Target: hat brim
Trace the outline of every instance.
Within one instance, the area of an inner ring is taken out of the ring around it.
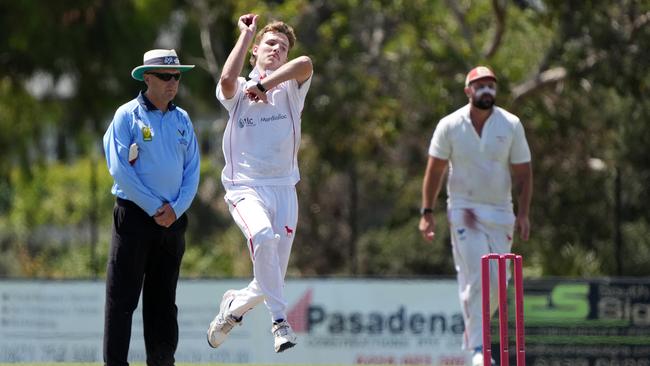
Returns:
[[[143,75],[146,71],[156,69],[176,69],[181,72],[185,72],[195,67],[195,65],[143,65],[137,67],[132,70],[131,75],[135,80],[143,81]]]
[[[475,78],[467,82],[466,86],[468,86],[472,83],[479,80],[486,79],[491,79],[495,81],[496,82],[498,82],[498,80],[495,76],[491,75],[484,75]]]

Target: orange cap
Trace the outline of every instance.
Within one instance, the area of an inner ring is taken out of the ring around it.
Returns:
[[[486,78],[491,78],[497,81],[497,79],[493,71],[489,68],[485,66],[478,66],[469,71],[466,77],[465,82],[466,87],[472,82],[479,79]]]

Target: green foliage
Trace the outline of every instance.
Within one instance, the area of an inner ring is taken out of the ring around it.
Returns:
[[[97,189],[103,192],[110,191],[112,182],[103,161],[91,161],[87,159],[77,161],[71,165],[65,165],[56,163],[35,171],[32,178],[26,177],[21,171],[16,171],[12,178],[12,184],[15,188],[15,196],[14,209],[10,218],[12,224],[19,232],[28,232],[31,227],[46,225],[78,225],[87,219],[89,212],[98,209],[111,208],[113,200],[107,195],[99,195],[100,201],[93,202],[92,187],[90,183],[93,170],[97,176]],[[102,216],[103,223],[110,222],[110,217]],[[97,203],[97,207],[93,206]]]
[[[36,168],[30,176],[15,168],[11,174],[10,183],[13,188],[12,208],[8,215],[0,217],[1,237],[2,242],[12,243],[4,255],[12,260],[0,264],[0,273],[46,277],[67,277],[88,276],[92,269],[90,261],[91,249],[87,244],[90,240],[91,226],[109,228],[112,216],[98,213],[103,212],[110,212],[113,202],[110,195],[102,195],[97,192],[109,192],[112,182],[103,161],[89,159],[81,159],[69,165],[57,163]],[[98,241],[106,243],[109,236],[103,234]],[[95,185],[91,184],[93,174],[95,174]],[[105,244],[102,254],[97,254],[105,258]]]
[[[117,107],[135,96],[143,84],[130,79],[130,70],[140,63],[143,52],[156,47],[175,47],[183,61],[198,64],[184,79],[176,102],[191,114],[203,150],[200,191],[189,212],[190,222],[182,274],[188,277],[250,276],[250,258],[243,236],[234,225],[224,201],[219,177],[223,164],[220,141],[228,117],[214,97],[215,80],[238,35],[236,22],[241,13],[260,13],[260,26],[276,18],[294,25],[299,40],[291,55],[309,54],[316,69],[303,113],[300,161],[302,180],[298,186],[301,212],[289,275],[405,275],[454,274],[442,201],[437,209],[438,234],[433,244],[423,242],[417,230],[417,213],[427,149],[435,125],[442,117],[467,103],[462,87],[466,71],[477,63],[493,66],[499,77],[498,103],[522,118],[533,154],[535,194],[531,212],[532,238],[526,243],[516,241],[514,250],[524,255],[528,275],[647,275],[650,167],[646,145],[650,138],[649,116],[650,4],[640,1],[597,2],[543,1],[543,8],[532,7],[532,2],[455,1],[303,0],[269,1],[202,0],[194,1],[119,0],[108,2],[80,0],[61,2],[23,1],[2,3],[0,10],[0,88],[0,276],[81,277],[102,274],[110,235],[111,181],[102,158],[96,158],[104,131]],[[92,240],[90,227],[96,228],[97,238]],[[624,258],[625,267],[619,268],[617,258]]]
[[[450,275],[454,270],[451,252],[450,237],[446,225],[439,225],[434,243],[428,243],[420,239],[420,233],[416,230],[418,223],[418,218],[414,217],[398,227],[387,229],[378,228],[365,233],[359,240],[360,245],[359,272],[372,276],[411,276],[434,275]],[[445,215],[438,215],[437,222],[441,224],[445,222]],[[412,245],[404,245],[404,243],[415,243]]]
[[[245,239],[239,229],[233,225],[202,243],[189,241],[183,260],[181,273],[185,277],[249,277],[252,273],[252,268],[250,256]]]

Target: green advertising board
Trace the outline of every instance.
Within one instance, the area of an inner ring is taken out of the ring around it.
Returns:
[[[532,280],[524,280],[524,306],[526,353],[527,366],[650,366],[650,279],[614,279],[576,280],[556,279]],[[509,308],[510,324],[509,339],[514,342],[514,297],[511,292]],[[495,317],[492,324],[493,342],[498,342],[498,325]],[[498,360],[498,347],[494,346],[493,351],[494,358]],[[514,344],[509,354],[514,355]],[[515,365],[513,358],[509,364]]]

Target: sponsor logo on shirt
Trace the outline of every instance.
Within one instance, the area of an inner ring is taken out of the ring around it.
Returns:
[[[190,144],[189,137],[188,139],[185,135],[185,130],[183,129],[177,128],[176,131],[177,131],[179,136],[178,141],[179,144],[186,146]]]
[[[178,143],[185,146],[188,146],[189,142],[188,138],[186,138],[186,130],[182,129],[177,129],[177,131],[180,137],[178,139]]]
[[[269,116],[264,116],[259,119],[259,123],[271,123],[277,121],[283,120],[289,117],[285,114],[279,113]],[[238,120],[238,125],[240,128],[249,127],[254,127],[259,124],[252,118],[248,117],[243,117]]]
[[[285,114],[278,113],[269,117],[263,117],[259,120],[262,122],[271,122],[280,120],[285,119],[287,119],[287,115]]]
[[[240,128],[249,127],[253,127],[257,125],[252,118],[247,117],[243,117],[238,120],[238,124]]]

